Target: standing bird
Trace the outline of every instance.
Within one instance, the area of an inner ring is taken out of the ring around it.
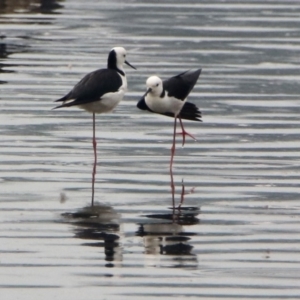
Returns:
[[[201,121],[201,112],[195,104],[186,101],[189,94],[196,83],[201,73],[201,69],[194,71],[187,71],[163,81],[158,76],[152,76],[148,78],[146,82],[147,90],[143,97],[138,101],[137,107],[142,110],[147,110],[154,113],[165,115],[170,117],[174,117],[174,123],[173,144],[171,150],[170,170],[172,169],[173,159],[175,151],[175,139],[177,118],[179,119],[182,131],[183,141],[183,147],[185,143],[185,136],[187,135],[196,140],[194,136],[185,131],[182,120],[185,119],[195,121]]]
[[[97,70],[88,74],[79,81],[70,92],[63,97],[54,102],[62,102],[64,103],[54,108],[54,109],[66,107],[77,106],[93,114],[93,138],[94,160],[93,178],[92,187],[92,206],[94,203],[94,186],[96,170],[97,155],[96,151],[95,124],[95,114],[108,113],[114,109],[122,99],[127,89],[127,79],[123,67],[124,63],[135,69],[126,59],[126,50],[122,47],[113,47],[108,55],[107,68]]]

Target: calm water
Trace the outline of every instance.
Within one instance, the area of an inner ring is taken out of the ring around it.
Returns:
[[[0,128],[1,136],[0,159],[0,299],[158,299],[291,299],[300,299],[300,98],[300,62],[300,1],[279,0],[261,1],[164,1],[82,1],[76,0],[54,1],[0,1]],[[76,108],[53,111],[53,101],[66,93],[85,74],[97,68],[105,67],[108,51],[115,45],[123,45],[128,50],[128,59],[138,70],[127,69],[129,88],[124,100],[112,115],[97,115],[98,170],[95,194],[96,207],[90,208],[93,153],[91,141],[92,131],[92,116]],[[174,164],[174,180],[176,187],[176,203],[180,202],[183,183],[186,192],[183,209],[172,214],[170,189],[169,158],[172,135],[172,119],[139,111],[134,106],[144,92],[147,77],[154,74],[166,78],[188,69],[203,68],[201,76],[189,99],[200,107],[203,114],[203,123],[185,122],[186,129],[197,137],[197,142],[188,139],[185,148],[178,147]]]

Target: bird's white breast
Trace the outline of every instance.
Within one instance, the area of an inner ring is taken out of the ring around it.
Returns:
[[[179,100],[173,97],[168,97],[166,94],[164,98],[162,98],[153,96],[149,93],[145,98],[145,101],[148,107],[153,111],[157,113],[173,113],[176,115],[179,113],[186,100],[185,101]]]
[[[80,105],[80,107],[91,113],[108,113],[112,111],[120,102],[123,98],[125,93],[127,90],[127,81],[126,76],[122,76],[121,74],[117,74],[121,77],[122,80],[122,84],[118,90],[118,91],[114,92],[110,92],[103,95],[99,101],[96,101],[82,105]]]

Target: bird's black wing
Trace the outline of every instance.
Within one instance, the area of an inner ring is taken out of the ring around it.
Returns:
[[[198,107],[194,104],[189,102],[185,102],[185,103],[177,117],[188,120],[197,121],[202,121],[201,118],[201,112]],[[157,112],[152,111],[147,105],[145,101],[144,97],[142,97],[137,104],[137,107],[142,110],[147,110],[150,112],[155,113]],[[164,113],[157,113],[163,115],[174,118],[174,113],[171,113],[168,112]]]
[[[202,115],[201,112],[198,107],[194,104],[186,101],[180,112],[178,116],[179,118],[188,120],[197,121],[202,121],[201,119]]]
[[[111,92],[117,92],[122,84],[122,79],[115,70],[105,69],[100,69],[86,75],[83,79],[81,79],[67,95],[55,101],[57,102],[71,100],[71,102],[67,102],[59,107],[64,107],[85,104],[99,100],[105,94]]]
[[[185,102],[185,103],[177,117],[182,119],[194,121],[202,121],[201,118],[201,112],[198,107],[194,104],[189,102]],[[166,112],[168,113],[162,113],[162,115],[164,115],[175,118],[174,117],[174,113],[170,113]]]
[[[179,74],[164,81],[163,80],[163,84],[164,90],[168,92],[168,96],[170,97],[174,97],[181,100],[185,100],[188,95],[191,91],[196,83],[200,75],[201,71],[201,69],[199,69],[195,71],[187,71]]]
[[[137,109],[138,108],[141,110],[147,110],[151,112],[153,112],[147,105],[144,97],[143,97],[138,101],[137,105]]]

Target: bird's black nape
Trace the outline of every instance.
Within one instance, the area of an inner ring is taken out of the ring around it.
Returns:
[[[117,69],[117,56],[115,50],[111,50],[108,57],[107,68],[110,69]]]

